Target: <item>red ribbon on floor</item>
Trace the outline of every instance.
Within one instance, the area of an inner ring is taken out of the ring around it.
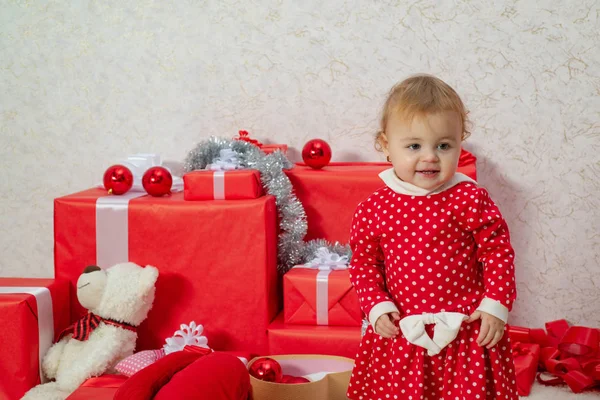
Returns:
[[[511,340],[538,344],[542,346],[540,354],[540,370],[555,376],[550,379],[543,379],[541,372],[536,379],[543,385],[552,386],[566,383],[574,393],[578,393],[600,384],[600,330],[593,328],[577,326],[570,326],[564,319],[546,323],[546,333],[541,329],[530,329],[519,327],[509,327],[509,333]]]

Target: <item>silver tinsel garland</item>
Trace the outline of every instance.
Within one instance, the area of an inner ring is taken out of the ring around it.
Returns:
[[[318,248],[322,247],[326,247],[331,252],[337,254],[341,256],[347,256],[349,260],[351,257],[351,251],[349,245],[336,242],[333,244],[331,244],[327,241],[323,239],[314,239],[304,244],[302,252],[302,258],[303,262],[307,262],[313,259]]]
[[[186,172],[204,169],[218,157],[222,149],[231,149],[237,154],[241,167],[260,171],[261,181],[266,193],[275,196],[280,220],[280,232],[278,240],[278,270],[282,275],[295,265],[310,261],[319,247],[326,247],[331,251],[343,256],[351,254],[349,246],[336,243],[332,245],[325,240],[318,239],[305,243],[303,239],[307,232],[307,222],[304,207],[293,192],[292,184],[283,169],[292,169],[293,164],[279,151],[269,154],[265,154],[254,145],[244,141],[213,137],[200,143],[188,153],[184,163]]]

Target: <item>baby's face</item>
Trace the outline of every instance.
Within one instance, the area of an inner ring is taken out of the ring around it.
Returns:
[[[459,115],[452,111],[445,111],[432,114],[415,115],[411,122],[401,115],[392,115],[388,121],[383,138],[384,153],[390,158],[396,174],[401,180],[427,190],[432,190],[442,185],[451,179],[456,171],[461,150],[462,125]]]

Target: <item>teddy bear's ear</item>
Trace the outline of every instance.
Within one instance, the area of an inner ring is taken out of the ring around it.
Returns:
[[[85,274],[97,271],[99,271],[102,269],[98,266],[94,265],[89,265],[85,267],[82,273]]]
[[[131,316],[132,323],[137,326],[145,319],[153,304],[155,295],[155,286],[159,273],[157,268],[149,265],[141,269],[140,274],[138,277],[138,286],[139,294],[141,297],[141,303],[139,308],[134,315]]]
[[[159,273],[157,268],[149,265],[147,265],[143,270],[141,274],[140,283],[145,292],[154,288],[156,282],[158,277]]]
[[[107,280],[100,304],[93,312],[103,318],[107,318],[137,326],[146,318],[148,312],[151,308],[154,300],[155,289],[155,285],[158,275],[158,271],[155,267],[149,266],[144,268],[132,262],[128,262],[115,265],[107,269]]]

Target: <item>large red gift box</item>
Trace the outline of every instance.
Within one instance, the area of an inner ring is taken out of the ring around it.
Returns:
[[[187,173],[183,176],[184,184],[184,200],[234,200],[258,198],[263,195],[263,189],[260,178],[260,173],[256,170],[241,170],[221,171],[200,170]]]
[[[267,327],[280,308],[276,264],[276,205],[273,195],[250,200],[189,202],[184,200],[182,192],[158,198],[138,194],[111,196],[98,188],[55,199],[55,276],[70,281],[72,290],[85,265],[95,264],[103,268],[128,260],[141,265],[152,265],[160,269],[154,304],[146,320],[138,329],[138,350],[160,348],[173,333],[173,328],[192,320],[205,326],[205,334],[212,348],[219,350],[249,350],[263,353],[267,350]],[[72,302],[73,319],[86,312],[78,303]]]
[[[1,342],[2,354],[0,358],[0,399],[20,399],[27,390],[41,382],[40,375],[40,360],[52,343],[54,338],[70,324],[69,303],[69,290],[67,282],[51,279],[19,278],[0,278],[0,324],[2,328],[2,338]]]
[[[270,354],[276,355],[281,354],[315,354],[334,355],[352,358],[355,358],[361,339],[361,327],[331,326],[318,326],[285,324],[283,312],[275,319],[268,328],[269,350]]]
[[[376,190],[384,186],[383,181],[378,177],[379,173],[391,167],[391,163],[357,163],[331,163],[318,171],[302,164],[298,164],[286,173],[294,187],[297,196],[304,206],[307,217],[308,232],[304,240],[325,239],[334,242],[347,243],[349,239],[352,217],[358,204],[363,201]],[[476,158],[470,153],[463,150],[460,157],[458,171],[476,180]]]
[[[359,305],[358,297],[349,279],[349,272],[345,270],[321,271],[317,269],[310,268],[294,267],[283,276],[284,299],[284,323],[291,324],[326,325],[333,326],[361,326],[363,315]]]

